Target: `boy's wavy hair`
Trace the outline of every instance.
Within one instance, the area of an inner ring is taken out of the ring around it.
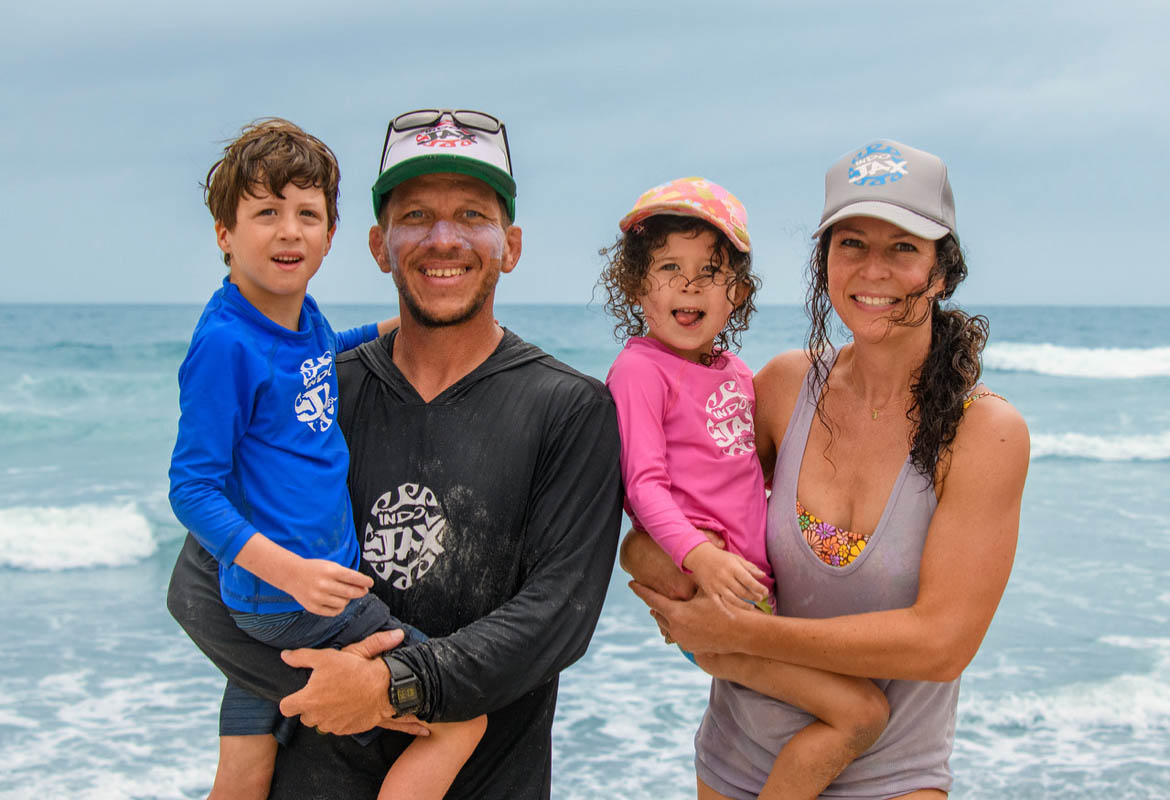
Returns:
[[[720,268],[726,266],[735,277],[724,287],[730,300],[738,287],[743,296],[740,303],[733,310],[724,328],[715,338],[715,350],[737,351],[740,345],[739,335],[747,329],[749,320],[755,310],[754,298],[762,282],[751,270],[751,254],[737,250],[722,232],[708,222],[694,217],[660,214],[649,217],[618,236],[612,245],[598,250],[606,262],[597,285],[606,293],[605,309],[616,319],[615,338],[620,342],[632,337],[645,335],[648,330],[643,311],[637,298],[646,292],[649,269],[653,253],[664,246],[669,235],[676,232],[694,238],[706,232],[715,233],[717,245],[711,263]],[[709,366],[714,360],[713,356],[704,354],[700,362]]]
[[[931,321],[931,341],[928,355],[912,376],[912,402],[905,416],[912,423],[911,462],[920,473],[934,480],[938,475],[940,464],[946,465],[964,409],[964,401],[981,376],[981,354],[989,333],[988,319],[980,315],[971,316],[957,307],[943,307],[967,275],[965,257],[956,236],[949,234],[936,242],[936,260],[930,271],[924,288],[907,296],[904,313],[890,322],[890,326],[918,326]],[[832,434],[832,426],[824,411],[822,386],[827,382],[828,368],[819,355],[831,350],[830,330],[833,311],[828,289],[828,257],[832,231],[832,227],[823,233],[814,248],[809,265],[809,284],[806,295],[806,311],[811,323],[805,348],[816,367],[809,374],[810,389],[818,399],[817,412],[822,423]],[[912,317],[914,301],[923,296],[936,281],[941,281],[942,288],[922,313]]]
[[[269,117],[256,120],[242,128],[240,134],[225,146],[221,159],[212,165],[203,184],[205,202],[215,220],[231,231],[235,227],[240,199],[246,194],[252,194],[254,188],[263,188],[271,195],[282,198],[281,190],[291,182],[299,188],[320,188],[324,194],[328,227],[332,230],[338,220],[339,169],[337,160],[331,149],[321,141],[285,119]],[[224,262],[230,266],[230,255],[224,254]]]

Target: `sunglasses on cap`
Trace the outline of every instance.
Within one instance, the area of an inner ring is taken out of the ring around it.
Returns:
[[[511,162],[505,125],[497,118],[484,112],[461,109],[420,109],[397,115],[388,125],[379,167],[380,172],[386,170],[386,160],[392,145],[402,139],[412,131],[435,127],[440,123],[444,116],[449,117],[457,127],[476,130],[499,138],[505,157],[508,173],[511,174]]]

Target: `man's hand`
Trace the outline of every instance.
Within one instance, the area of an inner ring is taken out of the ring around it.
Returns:
[[[286,716],[300,715],[302,723],[326,733],[342,735],[358,733],[379,726],[403,729],[397,725],[404,720],[393,720],[394,725],[382,725],[391,721],[395,712],[388,699],[389,671],[379,655],[401,643],[403,636],[401,629],[375,634],[342,650],[304,648],[282,652],[281,657],[290,666],[312,669],[312,673],[304,688],[284,698],[280,704],[281,713]]]
[[[350,600],[365,596],[374,583],[369,576],[324,559],[302,559],[296,570],[295,577],[286,590],[308,611],[321,616],[332,617],[342,612]]]
[[[732,608],[750,608],[752,603],[767,598],[767,591],[760,581],[767,578],[760,568],[738,555],[718,548],[707,541],[693,548],[683,559],[683,565],[692,572],[693,578],[703,593],[710,597],[730,616]]]

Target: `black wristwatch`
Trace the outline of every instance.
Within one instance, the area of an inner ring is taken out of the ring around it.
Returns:
[[[388,693],[390,702],[396,711],[395,718],[416,713],[421,708],[423,700],[423,692],[422,685],[412,668],[388,652],[381,656],[389,670],[390,676]]]

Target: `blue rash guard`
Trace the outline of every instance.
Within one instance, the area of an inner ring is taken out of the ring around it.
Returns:
[[[337,408],[337,382],[334,364],[337,353],[378,337],[375,323],[335,334],[311,297],[305,296],[297,331],[288,330],[262,315],[227,278],[208,302],[196,326],[186,358],[179,369],[181,415],[170,470],[170,501],[177,518],[218,562],[222,601],[233,610],[257,613],[278,613],[303,609],[292,597],[232,562],[246,542],[257,530],[287,550],[307,558],[326,559],[353,569],[358,566],[358,549],[346,480],[350,456],[339,426],[334,424]]]

